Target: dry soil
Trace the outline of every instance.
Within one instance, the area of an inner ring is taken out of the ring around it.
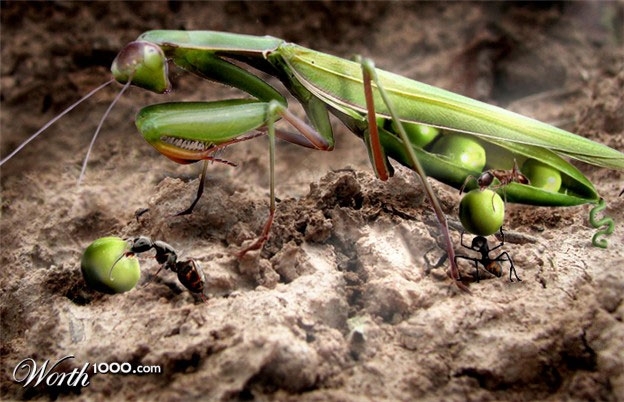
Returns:
[[[386,184],[373,178],[363,143],[335,121],[337,150],[327,154],[280,142],[277,151],[278,211],[270,239],[263,250],[238,261],[234,253],[261,230],[268,208],[268,161],[265,137],[228,147],[221,156],[239,166],[211,165],[205,195],[191,216],[173,216],[190,203],[197,185],[198,166],[180,166],[160,156],[137,134],[132,118],[142,105],[173,99],[202,100],[245,96],[173,69],[174,92],[162,97],[132,88],[113,109],[94,148],[83,184],[75,185],[90,137],[120,86],[102,91],[66,116],[2,167],[1,267],[0,271],[1,353],[0,390],[3,399],[116,400],[295,400],[299,401],[420,400],[594,400],[624,400],[624,205],[622,173],[578,164],[609,204],[606,212],[618,222],[607,251],[592,247],[587,205],[568,209],[507,205],[505,250],[512,256],[522,283],[510,283],[506,275],[470,284],[472,295],[455,292],[442,269],[431,269],[426,262],[442,256],[435,243],[439,232],[417,179],[403,168]],[[623,2],[536,3],[330,2],[299,3],[57,2],[1,2],[1,151],[4,156],[56,114],[110,76],[109,65],[121,47],[148,29],[202,29],[275,36],[345,58],[359,53],[374,58],[378,67],[510,108],[624,150]],[[154,258],[142,256],[143,277],[137,289],[118,295],[98,294],[85,286],[78,267],[83,248],[104,235],[128,237],[144,234],[167,242],[201,263],[207,278],[207,303],[187,291],[170,271],[158,274]],[[14,382],[14,370],[24,358],[51,365],[67,355],[75,356],[54,370],[65,373],[89,363],[90,384],[84,387],[30,386]],[[459,246],[458,191],[434,182],[452,226],[452,236],[462,254],[470,253]],[[94,374],[94,364],[117,362],[160,367],[160,374]]]

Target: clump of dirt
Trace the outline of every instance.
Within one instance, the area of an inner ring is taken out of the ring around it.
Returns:
[[[157,154],[137,135],[132,118],[140,106],[161,101],[225,99],[245,96],[173,69],[174,92],[160,97],[134,88],[123,96],[106,121],[81,186],[75,186],[89,137],[118,89],[105,90],[66,116],[2,167],[0,305],[2,353],[0,388],[3,399],[298,400],[619,400],[624,394],[624,270],[624,205],[622,172],[579,165],[610,206],[604,211],[618,223],[607,250],[591,247],[592,230],[587,223],[588,207],[556,208],[507,205],[505,250],[512,256],[521,282],[509,283],[506,265],[501,279],[483,272],[477,284],[471,262],[460,266],[473,295],[455,292],[443,268],[434,267],[442,255],[437,224],[413,172],[400,167],[387,184],[374,179],[363,143],[336,122],[336,151],[326,154],[279,142],[277,152],[278,204],[271,236],[265,246],[238,259],[235,255],[259,235],[268,216],[268,143],[262,137],[227,148],[222,157],[239,166],[211,165],[204,195],[191,215],[176,216],[192,202],[198,183],[198,169],[176,165]],[[334,3],[236,2],[56,3],[2,2],[1,151],[4,156],[59,111],[111,76],[107,68],[121,47],[147,29],[205,29],[274,36],[346,58],[358,53],[374,58],[378,67],[496,103],[563,127],[624,151],[622,17],[621,3]],[[127,238],[143,234],[172,244],[183,258],[195,258],[206,275],[206,302],[189,292],[170,271],[157,274],[158,265],[150,255],[139,255],[144,275],[138,288],[120,295],[104,295],[87,288],[80,274],[80,254],[94,239],[109,235]],[[25,384],[14,381],[28,375],[29,361],[50,366],[68,356],[54,371],[65,374],[86,368],[89,385]],[[449,219],[458,255],[474,255],[460,245],[457,190],[433,183]],[[150,369],[152,373],[104,374],[106,365]]]

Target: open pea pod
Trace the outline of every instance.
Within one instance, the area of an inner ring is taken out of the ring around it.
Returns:
[[[554,206],[570,206],[597,202],[601,199],[594,185],[578,169],[549,149],[520,143],[508,142],[490,139],[489,143],[512,152],[513,156],[519,163],[528,159],[533,159],[557,171],[561,176],[561,188],[555,192],[546,190],[530,185],[522,185],[515,183],[511,183],[502,189],[507,196],[508,201],[535,205]],[[485,147],[488,154],[492,152],[492,147]],[[536,200],[531,203],[531,199]]]
[[[504,169],[508,166],[497,166],[494,162],[502,160],[511,161],[516,160],[520,163],[528,159],[535,159],[560,173],[562,184],[558,192],[549,191],[529,185],[511,183],[497,190],[509,202],[545,206],[570,206],[598,202],[600,198],[593,184],[576,168],[550,150],[525,144],[514,143],[474,137],[474,141],[478,142],[484,146],[486,153],[487,167],[494,169]],[[442,182],[458,189],[463,186],[468,176],[478,177],[482,172],[468,169],[457,164],[453,159],[441,154],[434,153],[412,144],[412,146],[428,175]],[[410,162],[403,143],[393,132],[380,128],[380,138],[386,155],[409,167]],[[465,189],[476,188],[476,181],[466,183]],[[448,132],[441,135],[455,135],[455,133]]]
[[[497,144],[501,142],[530,145],[543,149],[547,149],[593,165],[614,169],[624,169],[624,154],[607,146],[531,118],[448,91],[382,70],[378,70],[379,79],[402,122],[417,123],[465,133]],[[354,111],[365,114],[367,110],[364,97],[361,64],[291,44],[285,44],[280,47],[280,56],[284,58],[296,78],[314,94],[343,113],[350,114]],[[375,87],[373,93],[377,117],[391,118],[390,111]]]

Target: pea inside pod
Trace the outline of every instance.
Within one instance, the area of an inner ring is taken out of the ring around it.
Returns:
[[[485,170],[509,170],[513,168],[514,160],[519,164],[521,173],[526,175],[524,163],[533,158],[553,171],[562,179],[558,191],[553,190],[556,185],[545,187],[521,184],[513,182],[499,188],[498,192],[505,195],[506,202],[545,206],[572,206],[598,201],[600,197],[592,184],[578,169],[550,150],[530,145],[505,141],[498,141],[492,138],[482,139],[472,135],[444,130],[433,141],[424,147],[412,146],[427,175],[458,189],[462,188],[471,189],[476,187],[476,181],[465,182],[468,176],[478,177]],[[409,167],[411,163],[402,142],[392,130],[392,126],[387,124],[380,131],[380,139],[386,155]],[[539,173],[536,183],[540,183],[540,177],[544,177],[543,173]],[[529,161],[526,170],[534,170]],[[532,184],[533,179],[529,178]]]
[[[403,127],[411,144],[414,146],[423,148],[429,145],[437,138],[440,133],[440,129],[430,126],[419,124],[406,122],[402,122]],[[396,123],[391,120],[384,119],[382,124],[384,128],[395,133],[399,131],[396,126]]]
[[[453,163],[463,168],[473,171],[481,171],[484,167],[486,163],[486,152],[482,145],[471,136],[455,133],[443,134],[431,147],[431,152],[445,156],[450,159]]]
[[[529,179],[532,186],[551,192],[558,192],[562,184],[561,174],[555,169],[534,159],[527,159],[522,166],[522,171]]]

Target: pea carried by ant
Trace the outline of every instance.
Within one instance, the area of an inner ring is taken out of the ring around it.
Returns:
[[[177,251],[172,246],[165,242],[157,240],[153,242],[148,236],[141,236],[128,240],[130,247],[128,251],[122,254],[112,265],[109,272],[109,277],[111,277],[115,265],[124,257],[129,257],[149,251],[153,249],[157,253],[153,256],[160,265],[159,269],[156,274],[156,277],[162,268],[168,269],[177,274],[178,279],[182,285],[188,289],[191,293],[199,295],[206,303],[204,291],[206,281],[204,273],[199,263],[193,259],[179,260]]]

